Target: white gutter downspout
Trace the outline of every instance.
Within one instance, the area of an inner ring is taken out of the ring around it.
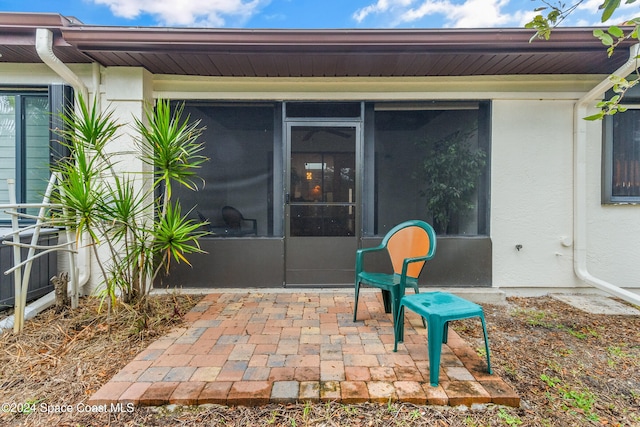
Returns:
[[[36,50],[42,61],[73,87],[76,92],[81,93],[83,97],[88,103],[88,90],[84,82],[59,59],[53,51],[53,32],[47,29],[39,28],[36,31],[36,40],[35,44]]]
[[[88,103],[89,101],[87,88],[83,81],[58,58],[53,51],[53,32],[47,29],[37,28],[36,33],[35,49],[42,61],[74,88],[75,92],[82,95],[84,100]],[[82,242],[83,249],[77,248],[79,261],[83,266],[79,274],[76,272],[75,276],[78,282],[77,287],[78,290],[88,282],[90,275],[91,258],[88,244],[85,244],[85,239],[83,235]],[[100,79],[95,74],[99,71],[94,64],[93,71],[94,84]],[[95,96],[99,96],[99,90],[96,85],[95,92]],[[75,265],[72,261],[71,266]]]
[[[633,304],[640,305],[640,295],[626,290],[596,277],[589,273],[587,266],[587,172],[587,123],[584,119],[587,115],[587,107],[600,100],[605,92],[613,87],[613,83],[607,78],[592,89],[588,93],[578,100],[574,106],[574,250],[574,270],[577,277],[590,285],[627,301]],[[612,74],[621,77],[625,78],[638,67],[638,62],[636,58],[639,52],[640,45],[636,44],[630,47],[630,57],[628,61]]]

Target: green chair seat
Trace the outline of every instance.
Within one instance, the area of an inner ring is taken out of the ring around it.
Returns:
[[[391,312],[393,321],[396,319],[400,300],[405,293],[405,287],[413,288],[415,293],[419,293],[418,278],[426,262],[434,256],[436,248],[436,237],[433,228],[424,221],[416,220],[410,220],[393,227],[385,236],[379,246],[372,248],[360,249],[356,252],[354,322],[357,320],[357,314],[360,286],[364,285],[378,288],[382,290],[385,312]],[[377,271],[364,271],[364,259],[366,255],[378,251],[385,251],[389,256],[393,269],[393,273],[384,273]]]
[[[488,372],[492,373],[490,361],[489,345],[484,314],[481,306],[452,294],[444,292],[429,292],[420,294],[406,295],[401,298],[395,323],[395,333],[394,352],[397,351],[398,342],[403,342],[404,334],[404,312],[406,308],[420,315],[428,323],[428,350],[430,370],[430,382],[435,388],[438,384],[442,344],[447,342],[448,330],[448,322],[458,320],[476,317],[480,318],[482,325],[484,337]]]
[[[359,285],[363,285],[380,288],[382,291],[383,302],[386,313],[392,313],[392,317],[395,322],[395,317],[397,313],[397,307],[402,295],[399,294],[401,286],[402,276],[395,274],[362,272],[358,275]],[[419,293],[418,283],[417,279],[413,278],[407,277],[403,288],[407,286],[413,288],[415,293]],[[354,311],[354,323],[356,320],[357,307]],[[396,304],[392,304],[395,300]]]

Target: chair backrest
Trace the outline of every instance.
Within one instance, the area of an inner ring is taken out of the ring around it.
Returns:
[[[224,221],[226,225],[233,229],[241,229],[241,223],[243,219],[243,215],[236,208],[229,206],[224,206],[222,209],[222,216]]]
[[[429,224],[423,221],[417,220],[409,220],[398,225],[388,232],[382,243],[386,247],[392,262],[394,273],[401,274],[403,265],[403,261],[407,258],[419,257],[424,256],[431,257],[435,254],[436,244],[436,237],[435,232]],[[416,262],[408,265],[407,276],[417,278],[424,266],[425,262]]]

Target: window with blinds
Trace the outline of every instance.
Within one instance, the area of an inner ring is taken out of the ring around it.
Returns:
[[[626,112],[606,117],[604,124],[605,135],[603,149],[603,203],[640,203],[640,109],[630,109]]]
[[[18,203],[41,203],[50,176],[51,164],[69,155],[69,151],[59,132],[68,127],[61,116],[73,106],[74,93],[70,86],[59,84],[45,86],[13,87],[0,85],[0,203],[9,203],[7,179],[15,179],[16,199]],[[0,211],[0,224],[10,222],[10,216]],[[38,213],[35,209],[27,213],[33,214]]]
[[[25,203],[29,202],[36,203],[41,201],[49,178],[49,100],[47,94],[19,93],[14,94],[0,93],[0,153],[2,160],[0,164],[0,198],[5,204],[9,202],[7,179],[11,178],[16,181],[16,201]],[[0,212],[0,220],[9,220],[8,215]]]

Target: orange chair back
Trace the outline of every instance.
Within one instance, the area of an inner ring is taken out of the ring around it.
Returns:
[[[387,245],[387,249],[392,262],[394,272],[401,275],[404,259],[422,256],[426,256],[429,252],[431,245],[431,240],[426,230],[417,226],[409,226],[398,231],[389,238]],[[426,262],[417,262],[409,264],[407,274],[407,276],[414,278],[418,277],[425,263]]]

